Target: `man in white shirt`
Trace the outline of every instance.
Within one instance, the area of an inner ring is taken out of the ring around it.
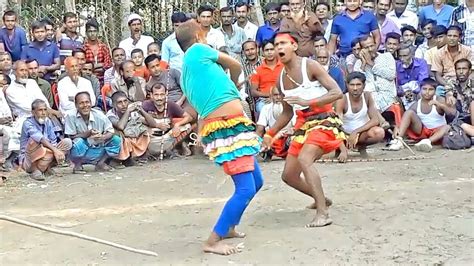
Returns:
[[[179,70],[181,72],[183,61],[184,53],[177,42],[175,32],[174,32],[163,41],[162,46],[161,52],[162,60],[168,63],[169,67],[175,69]],[[184,22],[188,20],[184,12],[177,12],[172,14],[171,19],[174,31],[180,25]]]
[[[65,59],[65,65],[67,76],[62,79],[58,82],[59,110],[65,116],[68,112],[72,112],[76,111],[74,100],[77,93],[85,91],[90,94],[91,102],[92,106],[95,106],[96,100],[95,94],[90,81],[80,76],[79,64],[77,59],[73,57],[69,57]]]
[[[154,42],[154,39],[150,36],[142,35],[142,19],[139,15],[135,14],[131,14],[128,18],[128,25],[131,33],[129,37],[119,43],[119,47],[125,49],[126,58],[129,59],[131,58],[131,51],[137,48],[141,49],[146,58],[147,52],[147,48],[149,44]]]
[[[225,38],[223,34],[219,29],[215,29],[211,26],[214,9],[214,7],[207,5],[202,5],[197,9],[198,21],[200,24],[202,29],[207,35],[207,44],[215,49],[219,49],[225,46]]]
[[[5,97],[7,100],[13,113],[16,117],[21,118],[26,117],[31,115],[31,105],[34,100],[39,99],[43,100],[47,103],[49,102],[44,95],[36,82],[32,79],[28,79],[28,70],[26,62],[20,60],[16,62],[16,67],[15,74],[16,78],[8,87],[5,92]],[[55,110],[48,109],[53,112]],[[47,104],[49,109],[51,107]]]
[[[419,21],[418,16],[413,12],[407,9],[408,1],[409,0],[393,0],[393,10],[388,13],[387,17],[397,24],[398,28],[400,29],[405,26],[409,25],[415,28],[416,29],[418,29],[418,25]]]
[[[237,19],[237,21],[233,24],[240,27],[245,30],[245,35],[250,39],[255,40],[258,29],[258,26],[252,23],[248,20],[249,8],[249,6],[245,3],[241,1],[235,5],[235,12]]]

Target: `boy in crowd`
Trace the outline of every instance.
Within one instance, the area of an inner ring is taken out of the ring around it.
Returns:
[[[450,107],[445,103],[445,99],[436,95],[437,82],[430,78],[426,78],[421,83],[421,98],[418,102],[413,104],[403,115],[400,127],[396,127],[394,131],[394,136],[396,139],[389,147],[390,150],[400,150],[403,146],[401,142],[398,138],[403,138],[406,134],[410,138],[419,142],[415,144],[415,148],[420,151],[429,152],[432,148],[432,143],[438,143],[448,131],[449,127],[446,121],[445,114],[454,114],[455,110]]]
[[[132,50],[131,55],[131,59],[133,62],[135,67],[134,70],[134,76],[136,77],[140,77],[148,81],[150,77],[150,74],[147,68],[143,64],[144,58],[144,54],[142,50],[137,48],[137,49]]]

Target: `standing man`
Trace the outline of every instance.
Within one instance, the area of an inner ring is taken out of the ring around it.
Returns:
[[[474,49],[474,0],[466,0],[454,9],[451,20],[450,25],[457,25],[462,29],[463,33],[461,43],[471,47],[471,49]]]
[[[437,25],[441,25],[447,27],[450,25],[451,19],[454,9],[452,6],[445,4],[446,0],[433,0],[433,4],[425,6],[420,9],[418,13],[420,22],[422,22],[426,19],[432,19],[436,21]]]
[[[389,12],[388,11],[387,17],[396,23],[398,28],[400,29],[405,26],[409,25],[415,28],[418,28],[419,20],[417,14],[407,9],[408,1],[409,0],[393,0],[393,10]]]
[[[262,64],[262,60],[259,55],[258,50],[257,43],[251,40],[247,40],[247,41],[243,43],[242,48],[243,55],[240,63],[242,67],[243,71],[242,73],[244,77],[244,82],[239,84],[238,89],[240,90],[244,90],[246,95],[248,95],[247,99],[252,116],[252,120],[256,122],[255,111],[256,111],[255,100],[250,94],[251,83],[250,82],[252,75],[256,73],[256,69]]]
[[[389,18],[388,19],[387,14],[390,8],[390,4],[392,0],[378,0],[377,5],[376,12],[376,16],[380,30],[381,36],[381,42],[379,47],[379,51],[384,51],[385,47],[385,39],[387,34],[393,32],[400,34],[401,34],[399,27]]]
[[[236,26],[238,26],[244,30],[245,34],[248,38],[252,40],[256,40],[256,36],[258,28],[258,26],[249,21],[248,18],[250,9],[249,5],[242,1],[240,1],[235,5],[235,9],[237,21],[235,22]]]
[[[270,2],[265,6],[266,20],[265,24],[259,27],[256,36],[256,41],[259,48],[265,40],[271,40],[280,29],[280,16],[279,18],[280,7],[278,4]]]
[[[188,20],[185,13],[181,12],[177,12],[172,14],[171,19],[173,27],[174,32],[165,39],[162,44],[161,53],[161,60],[166,62],[169,66],[171,68],[181,71],[182,67],[182,62],[184,54],[176,40],[176,29],[183,23]]]
[[[73,101],[75,104],[76,111],[67,116],[65,120],[65,134],[69,136],[73,141],[70,157],[74,165],[73,174],[82,174],[86,173],[83,168],[83,164],[94,164],[96,171],[110,171],[111,167],[106,164],[107,159],[116,157],[119,153],[121,144],[121,138],[114,134],[114,130],[112,124],[102,111],[92,108],[90,94],[84,91],[76,94]]]
[[[72,146],[71,139],[65,138],[58,142],[53,123],[48,118],[48,107],[47,103],[40,99],[35,99],[31,105],[32,112],[32,116],[27,118],[23,124],[20,140],[20,155],[19,160],[20,164],[25,171],[30,174],[30,177],[38,181],[44,181],[44,174],[50,175],[54,175],[55,173],[52,167],[62,163]]]
[[[14,11],[10,10],[3,13],[3,22],[4,26],[0,30],[0,51],[5,51],[10,53],[12,61],[15,62],[21,59],[22,50],[24,46],[28,43],[25,30],[17,25],[17,15]]]
[[[299,56],[306,57],[314,56],[313,40],[314,36],[319,35],[324,35],[324,30],[318,18],[313,12],[306,10],[306,6],[304,5],[303,0],[290,0],[291,18],[284,18],[281,23],[280,30],[282,32],[293,32],[297,34],[299,44],[297,53]]]
[[[242,215],[252,199],[263,184],[263,178],[257,161],[255,157],[260,151],[260,141],[251,120],[245,117],[239,93],[236,87],[241,68],[238,62],[231,57],[206,45],[205,34],[200,26],[192,20],[180,26],[176,33],[178,43],[185,53],[182,80],[184,92],[189,101],[199,114],[203,122],[200,132],[205,151],[214,162],[223,167],[225,173],[231,176],[235,186],[235,192],[226,204],[211,234],[203,246],[203,251],[223,255],[235,254],[240,250],[236,247],[225,244],[220,240],[230,237],[244,237],[243,233],[236,232],[235,227],[239,224]],[[220,144],[225,142],[231,149],[220,149]],[[226,73],[223,69],[229,69],[230,78]],[[202,93],[204,89],[207,93]]]
[[[339,56],[345,58],[351,53],[351,41],[356,38],[363,35],[372,35],[375,43],[375,48],[378,49],[381,41],[380,32],[377,20],[373,13],[365,11],[361,8],[360,0],[345,0],[346,5],[346,9],[340,13],[334,18],[331,31],[331,35],[329,43],[329,50],[332,55],[337,51],[337,48],[339,48]],[[337,41],[339,38],[339,47],[337,45]]]
[[[71,12],[66,12],[63,17],[63,25],[57,31],[56,35],[56,39],[59,49],[60,49],[61,63],[63,63],[65,58],[72,55],[72,51],[82,48],[84,41],[83,37],[78,33],[78,19],[76,14]]]
[[[232,7],[224,7],[220,9],[221,24],[220,31],[223,33],[225,41],[225,46],[229,48],[231,56],[235,57],[240,56],[243,42],[245,42],[247,39],[246,35],[243,29],[232,23],[234,18],[234,13]]]
[[[284,94],[283,105],[283,112],[279,115],[275,124],[264,134],[264,150],[270,149],[275,135],[291,121],[295,111],[297,116],[294,135],[289,148],[282,177],[285,183],[303,193],[313,198],[317,209],[314,218],[306,227],[322,227],[332,223],[329,215],[320,175],[314,166],[314,162],[320,159],[322,155],[335,150],[342,144],[345,137],[341,127],[342,122],[333,111],[333,104],[344,96],[337,84],[320,64],[304,57],[300,57],[295,54],[298,44],[295,37],[287,33],[277,33],[275,40],[276,50],[285,67],[276,86]]]
[[[215,10],[213,6],[207,5],[202,5],[197,9],[198,21],[200,24],[202,29],[206,35],[207,43],[209,45],[215,49],[220,49],[225,46],[225,37],[221,31],[212,27],[213,15]]]
[[[94,72],[99,81],[102,87],[104,83],[104,74],[105,70],[112,67],[112,62],[109,49],[107,45],[101,41],[98,37],[99,31],[99,26],[96,20],[91,20],[86,23],[86,34],[87,38],[84,44],[85,58],[87,62],[92,62],[95,68]]]
[[[46,39],[51,42],[54,43],[56,42],[55,34],[54,25],[51,21],[50,19],[46,18],[43,19],[39,21],[45,24],[46,32]]]
[[[24,47],[21,56],[22,60],[35,60],[39,64],[38,69],[38,74],[43,78],[49,82],[55,71],[59,70],[61,65],[60,58],[60,54],[59,49],[56,44],[51,42],[46,39],[46,27],[44,23],[36,21],[37,22],[33,22],[30,29],[32,34],[33,40],[30,44]]]
[[[138,48],[142,50],[144,55],[147,55],[147,48],[149,44],[154,42],[154,39],[150,36],[143,35],[142,32],[143,32],[142,17],[137,14],[131,14],[128,18],[128,24],[130,31],[130,37],[127,38],[119,43],[119,47],[125,50],[126,58],[130,60],[132,50]]]

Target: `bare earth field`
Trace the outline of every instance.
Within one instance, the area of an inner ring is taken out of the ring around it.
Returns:
[[[206,239],[224,203],[233,190],[233,185],[219,168],[200,155],[190,159],[169,160],[103,174],[92,172],[86,175],[72,175],[70,169],[60,169],[67,174],[39,183],[23,175],[12,177],[0,188],[0,213],[61,229],[74,231],[134,247],[158,252],[158,257],[143,256],[95,243],[0,221],[0,265],[58,264],[102,265],[187,264],[197,265],[206,264],[288,265],[349,264],[423,264],[472,265],[474,261],[474,176],[474,153],[472,149],[467,151],[435,150],[429,154],[433,159],[384,162],[364,162],[341,164],[319,164],[319,169],[324,178],[323,182],[326,193],[335,203],[329,210],[335,224],[322,228],[304,228],[315,212],[304,208],[312,201],[288,187],[279,179],[284,161],[275,161],[261,165],[266,180],[263,188],[248,208],[238,229],[247,233],[246,239],[225,240],[235,244],[244,242],[245,247],[242,253],[228,257],[204,254],[200,250],[202,241]],[[376,149],[368,152],[386,157],[401,157],[410,155],[406,150],[389,153]]]

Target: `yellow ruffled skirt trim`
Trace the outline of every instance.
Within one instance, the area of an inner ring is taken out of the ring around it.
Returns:
[[[251,120],[243,116],[239,117],[237,117],[225,120],[221,120],[213,121],[206,123],[203,127],[200,132],[200,135],[203,137],[207,136],[212,133],[218,130],[226,128],[231,128],[236,126],[237,125],[242,123],[248,126],[252,125],[253,123]]]

